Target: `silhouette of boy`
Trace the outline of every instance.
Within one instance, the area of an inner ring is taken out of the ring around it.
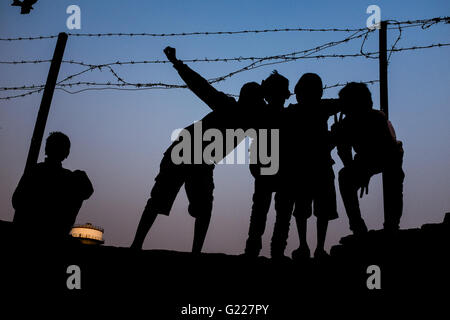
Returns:
[[[272,175],[261,175],[260,169],[265,166],[258,161],[256,164],[250,164],[250,171],[255,179],[254,186],[253,202],[248,237],[246,243],[245,254],[250,257],[258,257],[262,246],[262,237],[264,233],[266,224],[267,216],[272,198],[272,194],[278,190],[278,174]],[[263,91],[264,97],[268,104],[260,113],[258,125],[260,129],[280,129],[281,115],[284,108],[285,101],[290,97],[289,86],[289,80],[275,71],[268,78],[262,81],[261,87]],[[260,140],[259,135],[257,140],[253,142],[250,148],[252,153],[258,154]],[[268,144],[268,151],[271,155],[271,146]],[[275,207],[277,207],[277,197],[275,194]]]
[[[47,233],[39,237],[63,238],[68,236],[83,202],[91,196],[94,190],[88,177],[84,171],[77,170],[71,171],[62,167],[62,161],[66,159],[70,152],[70,140],[66,135],[60,132],[51,132],[46,141],[45,152],[46,156],[45,161],[37,164],[23,175],[12,197],[12,204],[15,210],[14,222],[20,229],[36,232],[40,226],[45,225]]]
[[[310,252],[306,239],[307,227],[307,220],[313,213],[317,218],[317,246],[314,255],[317,259],[328,255],[324,250],[328,221],[338,218],[336,207],[336,195],[334,181],[333,161],[330,154],[332,147],[327,121],[330,116],[337,113],[339,108],[335,99],[321,99],[323,92],[322,82],[319,76],[313,73],[306,73],[299,80],[295,88],[295,92],[298,103],[294,105],[290,104],[286,110],[285,125],[288,133],[287,144],[282,145],[282,159],[280,163],[282,179],[280,196],[282,205],[276,221],[274,233],[278,233],[278,250],[284,252],[289,229],[290,215],[292,211],[295,218],[299,236],[300,246],[291,254],[294,259],[310,258]]]
[[[333,127],[333,133],[335,137],[339,155],[344,165],[339,174],[340,191],[349,220],[350,228],[355,235],[367,232],[367,227],[361,216],[357,192],[361,188],[361,198],[367,192],[370,179],[374,174],[384,173],[385,197],[385,216],[384,229],[389,231],[398,230],[403,207],[403,183],[405,175],[402,169],[403,155],[402,143],[396,139],[395,131],[385,115],[382,111],[372,109],[373,104],[370,91],[365,84],[352,82],[345,86],[339,93],[340,102],[345,118]],[[352,147],[356,156],[352,157]]]
[[[213,172],[215,163],[221,160],[237,146],[243,139],[232,144],[224,143],[224,149],[220,157],[217,156],[209,161],[203,161],[199,164],[195,164],[195,153],[199,151],[195,149],[195,144],[191,143],[191,162],[175,164],[171,157],[172,151],[180,143],[180,139],[172,144],[164,154],[160,167],[160,171],[156,178],[148,201],[143,213],[131,248],[141,249],[147,234],[154,222],[158,214],[169,215],[173,203],[182,185],[184,184],[189,203],[188,211],[191,216],[195,218],[194,236],[192,252],[197,253],[201,252],[210,221],[213,201]],[[175,48],[168,47],[163,50],[167,57],[191,91],[195,94],[212,109],[201,121],[203,131],[210,129],[218,129],[224,137],[226,129],[242,128],[244,130],[248,128],[256,111],[265,105],[259,84],[253,82],[247,83],[241,88],[239,101],[217,90],[206,80],[182,62],[176,58]],[[184,129],[194,137],[195,123]],[[200,150],[201,154],[209,142],[202,145]]]

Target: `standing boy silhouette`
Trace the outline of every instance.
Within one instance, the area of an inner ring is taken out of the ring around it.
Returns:
[[[287,108],[284,127],[285,125],[288,137],[287,144],[282,145],[282,152],[283,160],[280,165],[282,173],[282,188],[281,195],[283,206],[282,214],[277,215],[275,232],[279,232],[279,251],[284,250],[288,235],[290,216],[292,211],[295,218],[301,246],[292,253],[294,259],[310,258],[310,250],[306,240],[307,228],[307,220],[313,213],[317,218],[317,246],[314,255],[317,259],[328,255],[324,250],[328,221],[338,218],[336,207],[336,195],[334,181],[333,161],[330,154],[332,145],[327,123],[329,116],[338,113],[337,101],[333,99],[321,99],[323,92],[322,82],[319,76],[313,73],[306,73],[299,80],[295,88],[295,92],[298,103]]]
[[[245,254],[250,257],[257,257],[261,251],[262,243],[262,237],[265,231],[267,216],[270,206],[272,198],[272,193],[277,192],[279,180],[278,174],[270,175],[261,175],[261,168],[265,166],[258,162],[254,164],[250,164],[250,171],[255,179],[254,186],[253,202],[248,237],[246,243]],[[280,130],[282,113],[284,109],[284,103],[290,97],[289,86],[289,80],[281,75],[275,70],[267,79],[263,80],[261,85],[267,105],[258,117],[260,120],[257,125],[263,129]],[[251,153],[258,153],[261,141],[259,138],[251,144]],[[275,208],[277,208],[278,197],[275,193]],[[269,153],[273,153],[269,145]]]

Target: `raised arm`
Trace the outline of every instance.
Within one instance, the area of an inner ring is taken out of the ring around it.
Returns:
[[[172,62],[174,67],[178,72],[180,76],[186,84],[191,91],[195,94],[203,101],[213,110],[220,108],[229,104],[230,103],[235,103],[234,99],[221,92],[217,90],[205,79],[196,72],[191,69],[181,61],[176,58],[176,52],[175,48],[167,47],[163,50],[169,61]]]

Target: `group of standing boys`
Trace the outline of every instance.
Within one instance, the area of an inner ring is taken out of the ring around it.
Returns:
[[[366,85],[361,83],[349,83],[339,93],[339,99],[322,99],[323,87],[321,79],[317,74],[307,73],[302,76],[295,87],[297,103],[284,107],[286,101],[290,96],[288,80],[275,71],[260,84],[253,82],[247,83],[242,87],[238,101],[213,88],[207,81],[175,57],[175,49],[167,47],[164,52],[188,87],[213,110],[201,120],[203,130],[214,128],[224,133],[228,129],[266,129],[279,131],[279,169],[275,175],[261,175],[261,169],[266,165],[259,162],[250,165],[250,170],[255,179],[255,185],[249,231],[245,252],[246,256],[257,257],[260,252],[271,200],[274,192],[276,216],[271,245],[271,257],[277,259],[283,258],[288,238],[291,216],[295,217],[301,246],[291,254],[294,259],[310,258],[310,251],[306,240],[307,220],[313,213],[317,218],[317,247],[313,256],[320,258],[327,256],[324,247],[329,220],[337,219],[335,181],[331,152],[335,146],[345,167],[338,173],[340,190],[352,232],[358,236],[368,231],[361,216],[357,192],[367,192],[370,179],[374,174],[383,173],[385,185],[385,230],[392,231],[398,230],[403,206],[403,186],[404,174],[402,168],[403,150],[390,123],[382,112],[372,109],[371,94]],[[201,164],[187,163],[175,164],[170,157],[180,140],[176,140],[166,151],[148,201],[140,221],[132,247],[141,249],[145,238],[158,214],[168,215],[180,188],[184,184],[189,202],[189,213],[196,219],[192,252],[201,252],[211,217],[213,198],[213,170],[218,158],[214,156],[214,161],[205,161]],[[221,154],[225,158],[241,141],[237,140],[231,145],[227,144]],[[250,152],[258,152],[260,139],[255,139]],[[328,118],[334,115],[335,123],[328,131]],[[188,132],[195,130],[192,124],[184,129]],[[275,148],[269,144],[269,152]],[[192,149],[192,157],[196,150]]]

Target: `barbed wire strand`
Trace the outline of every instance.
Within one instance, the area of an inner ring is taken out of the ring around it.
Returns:
[[[109,63],[99,64],[98,65],[79,61],[67,60],[63,60],[62,64],[71,64],[83,66],[86,66],[92,69],[116,65],[128,65],[151,64],[166,64],[171,62],[167,60],[153,60],[131,61],[133,60],[125,61],[118,61]],[[271,56],[274,57],[279,57],[279,59],[291,60],[308,59],[344,58],[351,57],[365,57],[368,55],[372,56],[380,53],[379,52],[367,52],[363,54],[359,53],[349,54],[330,54],[307,56],[294,57],[284,56]],[[181,62],[188,63],[213,62],[235,62],[254,61],[263,59],[266,60],[270,57],[233,57],[229,58],[213,58],[191,59],[180,59]],[[31,64],[50,63],[52,60],[18,60],[16,61],[0,61],[0,64],[9,64],[13,65],[20,64]],[[405,48],[399,48],[399,50],[388,50],[388,52],[393,52],[413,49],[419,49],[437,47],[442,47],[450,45],[450,43],[438,43],[428,46],[420,46]]]
[[[364,51],[364,46],[368,38],[369,34],[370,33],[366,33],[362,41],[360,49],[360,54],[366,58],[371,59],[378,59],[378,57],[376,55],[375,57],[365,52]]]
[[[246,30],[228,31],[211,31],[193,32],[171,33],[148,33],[144,32],[140,33],[68,33],[69,36],[76,37],[110,37],[117,36],[138,37],[142,36],[151,37],[165,37],[188,36],[200,36],[223,35],[252,34],[257,34],[281,32],[358,32],[367,30],[367,28],[275,28],[273,29]],[[442,22],[446,23],[450,23],[450,17],[446,16],[444,17],[437,17],[426,19],[399,21],[392,21],[388,24],[403,26],[403,27],[410,26],[420,26],[425,29]],[[10,38],[0,38],[0,41],[13,41],[34,40],[53,39],[58,37],[58,35],[48,35],[44,36],[40,35],[41,36],[30,36]]]
[[[387,64],[389,65],[390,60],[396,46],[401,39],[402,37],[402,29],[400,24],[397,24],[398,28],[398,35],[389,52],[389,55],[387,59]],[[390,20],[386,21],[389,23],[390,22],[398,23],[398,21],[394,20]]]
[[[83,92],[90,90],[100,91],[105,90],[113,90],[136,91],[156,89],[172,89],[187,88],[187,85],[176,85],[160,83],[146,84],[134,84],[112,83],[79,82],[75,83],[71,83],[58,85],[54,88],[60,90],[70,94],[75,94]],[[18,97],[24,97],[43,90],[46,85],[33,85],[35,86],[23,87],[19,90],[35,89],[23,94],[7,97],[1,97],[0,99],[7,100]],[[66,89],[67,87],[78,86],[80,85],[93,86],[103,86],[101,87],[95,87],[85,88],[75,91],[71,91]],[[333,85],[326,85],[322,88],[325,90],[337,87],[341,87],[346,85],[350,82],[343,83],[337,83]],[[370,84],[374,84],[380,81],[378,80],[370,80],[368,81],[361,81],[361,83]],[[227,93],[227,95],[234,97],[239,97],[239,95],[231,94]],[[126,88],[126,86],[135,86],[132,88]],[[0,90],[4,90],[1,87]],[[291,95],[295,95],[292,92]]]

